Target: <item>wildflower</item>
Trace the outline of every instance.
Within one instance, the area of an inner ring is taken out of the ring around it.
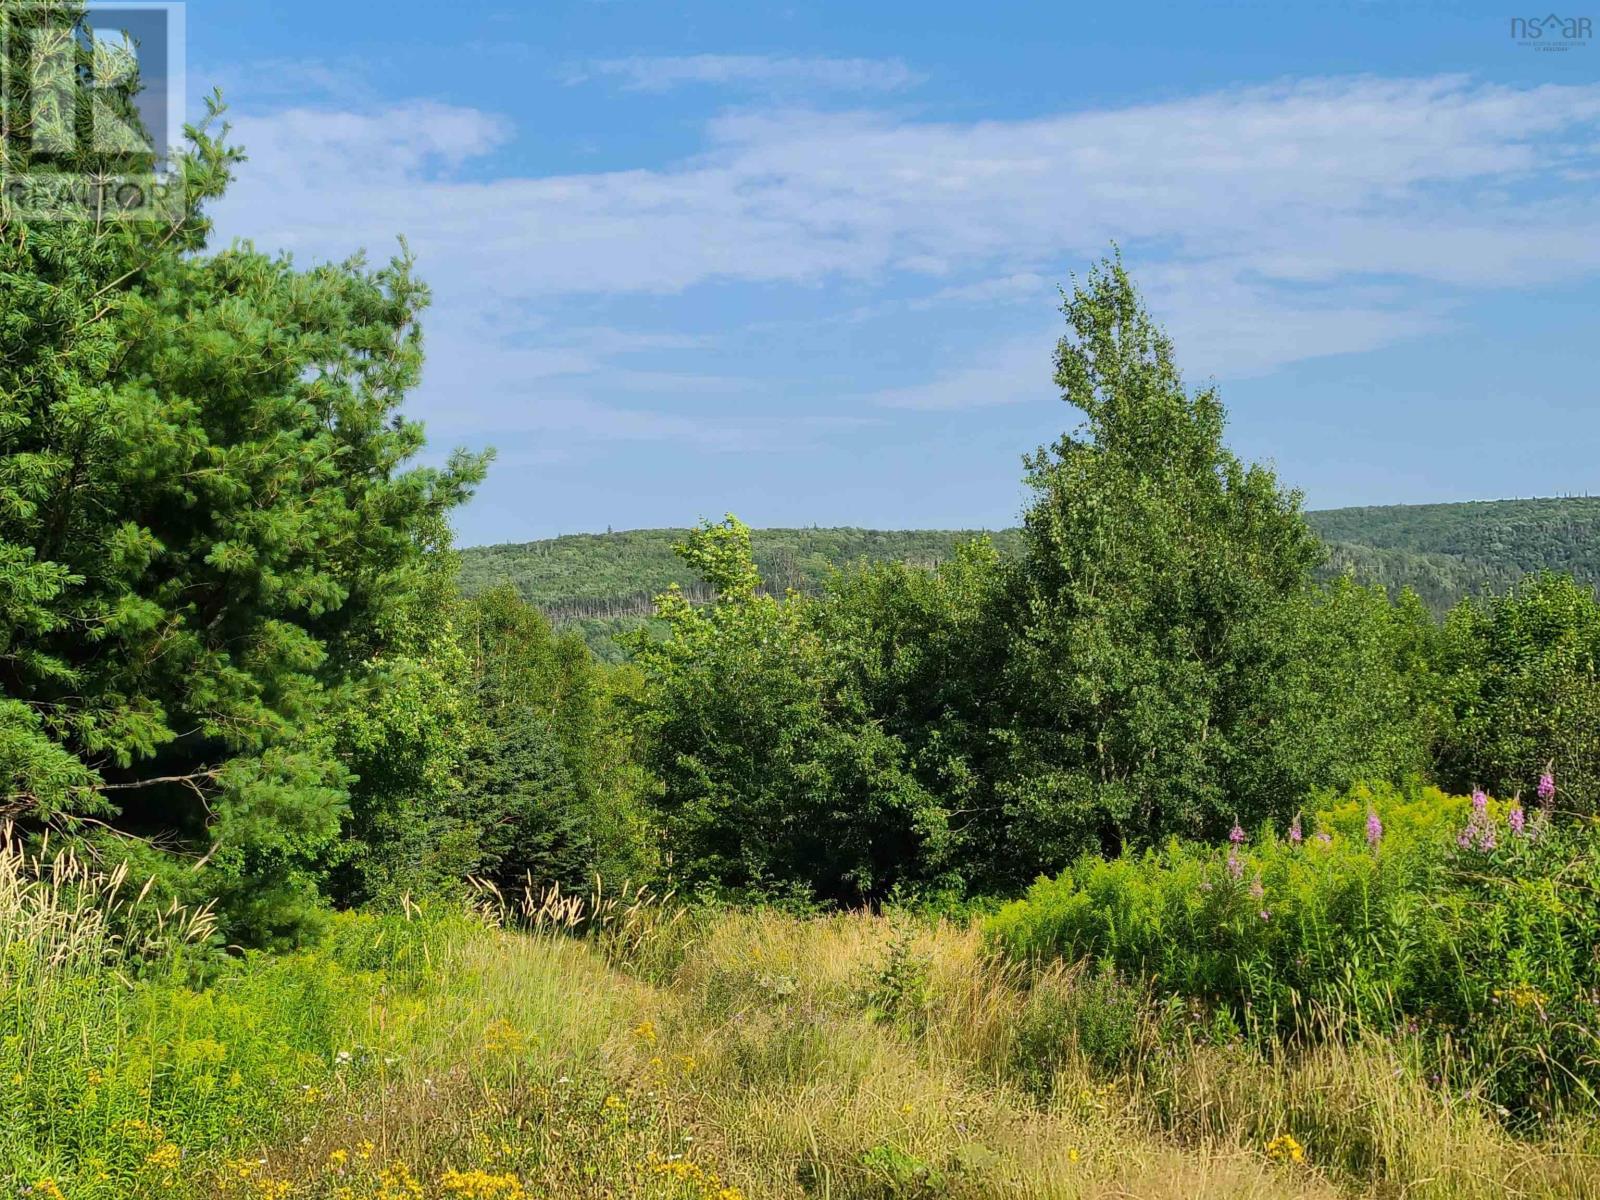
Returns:
[[[1519,804],[1513,804],[1508,813],[1508,823],[1514,835],[1520,836],[1524,833],[1525,825],[1525,812]]]
[[[46,1200],[65,1200],[64,1194],[55,1179],[50,1177],[45,1177],[37,1180],[32,1187],[33,1194]]]
[[[335,1170],[342,1171],[348,1161],[348,1151],[342,1148],[338,1148],[331,1151],[328,1156],[328,1165]]]
[[[1300,1165],[1305,1163],[1305,1154],[1303,1146],[1290,1134],[1284,1133],[1271,1140],[1267,1145],[1266,1151],[1270,1159],[1279,1162]]]
[[[1252,898],[1258,900],[1264,898],[1264,887],[1260,876],[1258,873],[1253,879],[1252,883],[1249,890]]]
[[[649,1043],[655,1042],[657,1038],[656,1028],[653,1022],[645,1019],[632,1029],[633,1035],[642,1041]]]
[[[1231,830],[1229,836],[1229,841],[1236,846],[1243,843],[1246,839],[1246,835],[1240,824],[1236,821]]]
[[[1457,838],[1458,846],[1463,849],[1476,848],[1482,851],[1492,850],[1497,846],[1498,835],[1487,809],[1487,795],[1480,789],[1475,788],[1472,794],[1472,812],[1465,827]]]
[[[1547,806],[1551,804],[1555,796],[1556,788],[1553,773],[1547,770],[1540,775],[1537,792],[1541,804]]]
[[[1323,831],[1316,834],[1316,839],[1319,844],[1324,847],[1330,847],[1333,839],[1330,833]]]
[[[1264,922],[1270,920],[1270,910],[1262,909],[1259,913],[1259,918]]]
[[[522,1051],[527,1040],[521,1032],[509,1021],[503,1019],[494,1023],[487,1028],[484,1035],[483,1048],[487,1053],[494,1054],[509,1052],[518,1053]]]
[[[1227,864],[1228,871],[1234,880],[1242,879],[1243,869],[1243,861],[1238,857],[1237,847],[1230,849]]]
[[[1301,819],[1300,815],[1297,814],[1290,827],[1288,833],[1288,839],[1291,844],[1296,846],[1300,845],[1303,839],[1303,833]]]
[[[170,1142],[162,1142],[146,1155],[146,1163],[158,1170],[169,1172],[177,1169],[181,1162],[182,1152],[178,1146]]]
[[[1075,1147],[1070,1147],[1067,1152],[1067,1161],[1074,1164],[1080,1161],[1081,1157],[1080,1151]]]
[[[442,1191],[446,1196],[457,1197],[461,1200],[525,1200],[527,1193],[521,1181],[513,1174],[494,1174],[478,1169],[463,1171],[448,1169],[440,1176],[439,1183]]]
[[[1366,835],[1369,845],[1375,848],[1379,845],[1383,836],[1383,825],[1375,809],[1369,809],[1366,825]]]

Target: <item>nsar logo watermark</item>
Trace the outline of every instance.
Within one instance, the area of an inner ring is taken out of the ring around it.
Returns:
[[[24,220],[172,220],[182,212],[181,184],[176,182],[175,147],[182,135],[185,94],[184,63],[184,4],[163,2],[116,3],[0,0],[0,217]]]
[[[1586,46],[1594,34],[1592,18],[1585,16],[1564,16],[1553,13],[1544,16],[1514,17],[1510,18],[1510,37],[1521,46],[1545,52],[1562,52]]]

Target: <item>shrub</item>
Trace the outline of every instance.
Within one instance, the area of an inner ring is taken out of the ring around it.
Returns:
[[[1161,849],[1107,860],[1087,856],[1056,878],[1042,881],[990,921],[990,932],[1013,956],[1099,959],[1171,993],[1230,1009],[1252,1035],[1322,1036],[1346,1029],[1420,1027],[1441,1053],[1500,1103],[1521,1113],[1550,1112],[1576,1099],[1592,1102],[1600,1082],[1600,959],[1600,827],[1591,822],[1563,823],[1482,797],[1473,800],[1424,789],[1361,788],[1281,836],[1268,828],[1249,839],[1239,828],[1225,849],[1174,840]]]

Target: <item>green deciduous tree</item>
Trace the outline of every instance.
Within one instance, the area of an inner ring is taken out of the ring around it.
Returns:
[[[1569,576],[1548,573],[1528,579],[1501,597],[1464,601],[1449,614],[1441,637],[1440,664],[1446,709],[1438,747],[1438,773],[1444,785],[1463,791],[1480,786],[1497,795],[1533,797],[1541,773],[1551,768],[1559,782],[1561,807],[1592,813],[1600,804],[1600,608],[1592,589],[1575,583]]]
[[[1057,379],[1065,400],[1085,414],[1081,428],[1027,459],[1033,492],[1006,617],[1015,634],[1006,665],[1012,758],[1002,786],[1018,862],[1059,865],[1087,847],[1113,852],[1123,840],[1157,839],[1174,832],[1202,833],[1293,811],[1320,771],[1346,772],[1356,751],[1345,707],[1363,703],[1301,657],[1313,646],[1347,653],[1339,638],[1306,628],[1307,621],[1357,616],[1355,596],[1307,605],[1310,575],[1322,552],[1301,514],[1299,494],[1281,488],[1267,467],[1242,463],[1223,444],[1224,412],[1215,390],[1185,388],[1169,341],[1147,314],[1119,259],[1098,266],[1064,304],[1069,331],[1057,350]],[[1292,712],[1318,716],[1311,728],[1290,718]]]
[[[816,899],[851,904],[880,901],[898,886],[915,886],[944,870],[948,832],[945,811],[909,768],[905,747],[868,713],[859,694],[846,684],[836,645],[822,633],[813,604],[795,596],[783,601],[761,594],[746,527],[731,517],[719,525],[703,524],[682,547],[682,555],[716,590],[710,605],[696,608],[675,587],[657,601],[667,638],[638,634],[631,645],[646,682],[642,698],[647,764],[661,782],[660,806],[678,874],[748,893],[799,891]]]

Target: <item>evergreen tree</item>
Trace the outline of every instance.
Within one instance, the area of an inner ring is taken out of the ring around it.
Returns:
[[[383,721],[391,681],[410,674],[430,639],[416,634],[448,536],[445,517],[481,476],[483,461],[459,454],[444,469],[406,467],[422,445],[422,428],[398,411],[422,364],[418,316],[427,298],[406,256],[374,269],[360,259],[307,269],[244,244],[210,252],[205,205],[221,195],[240,157],[222,129],[189,129],[190,146],[177,165],[173,220],[164,224],[112,216],[39,222],[7,214],[0,226],[0,812],[36,831],[54,826],[153,868],[207,866],[166,872],[173,885],[222,894],[234,937],[264,940],[295,929],[319,868],[362,790],[359,728]],[[30,166],[8,143],[8,169]]]

